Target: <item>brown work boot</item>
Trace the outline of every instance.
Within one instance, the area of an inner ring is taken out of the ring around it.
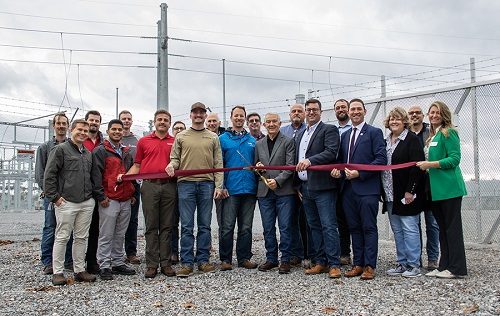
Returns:
[[[329,270],[328,266],[324,266],[317,264],[313,267],[314,268],[308,269],[304,272],[309,275],[313,275],[323,273],[328,273],[329,271]]]
[[[152,278],[156,277],[156,276],[158,272],[157,273],[157,268],[153,268],[149,267],[145,273],[145,278]]]
[[[127,255],[126,261],[131,264],[140,264],[141,262],[140,258],[138,256],[134,255]]]
[[[232,270],[232,264],[228,262],[222,262],[221,266],[220,271],[227,271]]]
[[[52,264],[50,264],[46,265],[43,269],[43,273],[46,275],[52,275],[53,273],[53,268]]]
[[[279,274],[287,274],[291,272],[291,265],[290,263],[286,261],[282,261],[279,267],[279,271],[278,269]]]
[[[93,282],[96,280],[96,276],[92,274],[90,274],[86,271],[82,271],[84,272],[75,273],[74,276],[74,280],[77,282]]]
[[[330,268],[329,274],[329,278],[340,278],[341,276],[341,272],[339,268],[333,267],[334,268]]]
[[[248,260],[241,261],[243,262],[238,263],[238,267],[240,267],[248,269],[253,269],[257,268],[258,265],[255,263],[254,263],[247,259]]]
[[[52,278],[52,281],[53,285],[57,286],[59,285],[63,285],[67,284],[67,281],[63,274],[54,274]]]
[[[172,267],[170,266],[163,266],[165,267],[161,267],[161,273],[165,275],[165,276],[172,277],[176,275],[176,274]]]
[[[365,280],[369,280],[374,278],[375,276],[375,272],[373,268],[369,266],[366,266],[362,274],[361,275],[361,279]]]
[[[345,277],[353,277],[360,276],[363,272],[364,268],[360,266],[354,266],[352,269],[344,274]]]

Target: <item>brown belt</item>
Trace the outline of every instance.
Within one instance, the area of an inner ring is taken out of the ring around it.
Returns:
[[[143,181],[148,182],[153,184],[162,185],[168,183],[175,183],[177,182],[177,178],[166,178],[162,179],[146,179]]]

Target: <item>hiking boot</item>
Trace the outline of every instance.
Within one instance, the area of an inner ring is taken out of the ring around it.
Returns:
[[[278,269],[278,265],[279,264],[275,263],[269,261],[266,261],[266,262],[258,267],[258,269],[259,271],[266,272]]]
[[[50,264],[46,265],[43,269],[43,273],[46,275],[52,275],[53,273],[53,268],[52,264]]]
[[[220,271],[225,271],[232,270],[232,264],[228,262],[222,262],[221,266]]]
[[[52,281],[53,285],[57,286],[59,285],[63,285],[67,284],[67,281],[63,274],[54,274],[52,278]]]
[[[127,266],[128,265],[122,264],[124,265],[116,266],[112,267],[112,271],[114,274],[129,275],[135,275],[136,273],[135,269],[132,268]]]
[[[127,255],[126,259],[126,263],[127,262],[131,264],[140,264],[141,262],[140,258],[134,254],[135,255]]]
[[[178,270],[176,272],[176,276],[179,277],[188,277],[192,275],[193,275],[193,268],[188,266],[183,266]]]
[[[74,278],[75,281],[78,282],[93,282],[97,279],[96,278],[94,275],[90,274],[86,271],[82,271],[84,272],[75,273]]]
[[[145,273],[145,278],[154,278],[157,274],[157,268],[148,268],[146,272]]]
[[[214,266],[209,263],[205,263],[203,264],[198,266],[198,271],[202,273],[211,273],[215,272],[215,270]]]
[[[253,269],[257,268],[258,265],[255,263],[254,263],[247,259],[248,260],[241,261],[243,262],[238,263],[238,267],[240,267],[248,269]]]
[[[113,275],[112,270],[108,268],[103,268],[105,269],[101,269],[100,274],[100,278],[103,280],[113,280]]]
[[[290,273],[291,269],[291,265],[290,262],[284,261],[282,261],[279,267],[279,271],[278,269],[279,274],[286,274]]]
[[[176,275],[175,271],[173,270],[171,266],[163,266],[165,267],[161,267],[161,273],[165,275],[165,276],[172,277]]]

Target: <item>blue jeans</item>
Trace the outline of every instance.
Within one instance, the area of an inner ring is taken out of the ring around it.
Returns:
[[[236,194],[238,195],[233,195],[224,200],[221,219],[222,222],[221,235],[219,242],[220,261],[232,263],[233,242],[234,232],[236,221],[238,222],[238,231],[236,249],[236,253],[238,264],[246,260],[250,260],[253,255],[251,251],[252,243],[252,231],[253,219],[255,210],[256,198],[255,194]]]
[[[43,265],[46,266],[53,263],[53,247],[55,238],[56,220],[55,211],[53,206],[47,198],[45,198],[43,203],[45,211],[44,228],[43,226],[41,245],[41,260]],[[64,265],[67,266],[73,263],[72,254],[72,249],[73,237],[71,234],[69,241],[67,242]]]
[[[278,263],[278,244],[276,236],[276,219],[278,219],[278,224],[280,235],[279,249],[281,252],[281,262],[288,262],[292,257],[292,221],[293,207],[295,195],[288,195],[280,196],[276,195],[274,191],[269,190],[267,195],[258,199],[262,222],[266,253],[266,260],[273,263]]]
[[[439,255],[439,227],[433,215],[431,210],[424,211],[426,230],[426,249],[428,260],[438,261]]]
[[[332,189],[324,190],[309,190],[307,184],[302,184],[301,188],[303,205],[306,216],[307,222],[311,231],[312,239],[313,253],[315,253],[315,257],[310,259],[316,259],[318,265],[333,267],[340,267],[340,240],[338,230],[336,215],[336,206],[337,190]]]
[[[392,212],[394,202],[387,202],[387,208],[391,227],[393,231],[395,240],[398,263],[404,265],[408,265],[414,267],[419,267],[420,265],[421,247],[420,232],[419,228],[420,214],[411,216],[404,216],[394,215]]]
[[[136,197],[136,203],[131,206],[131,211],[129,224],[125,236],[125,251],[126,255],[137,255],[137,240],[138,222],[138,218],[140,202],[140,193],[133,196]]]
[[[197,210],[197,218],[196,257],[199,265],[208,263],[210,254],[211,224],[214,187],[214,182],[210,181],[202,181],[198,182],[190,181],[180,181],[178,184],[178,205],[180,214],[181,230],[180,253],[182,266],[194,267],[194,218],[195,210]]]

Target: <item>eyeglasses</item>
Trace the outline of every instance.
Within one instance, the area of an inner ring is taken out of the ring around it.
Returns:
[[[183,127],[174,127],[173,130],[178,131],[182,131],[186,129]]]
[[[410,111],[407,113],[411,116],[416,114],[417,115],[423,114],[422,113],[422,111]]]
[[[250,123],[258,123],[261,121],[258,119],[252,119],[247,121]]]
[[[320,111],[320,109],[318,108],[306,108],[305,111],[307,112],[311,112],[316,113]]]

